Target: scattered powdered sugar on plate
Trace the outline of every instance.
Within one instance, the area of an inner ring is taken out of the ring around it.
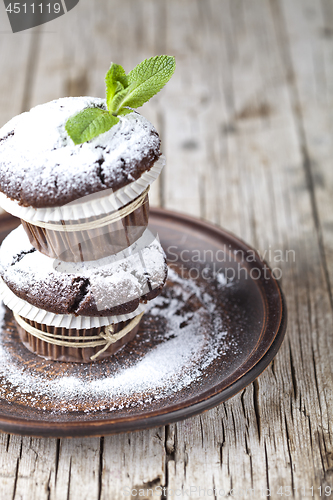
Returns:
[[[227,284],[227,279],[224,273],[219,272],[219,273],[216,274],[216,278],[218,282],[221,286],[226,286]]]
[[[214,297],[199,283],[182,277],[170,268],[168,281],[163,294],[150,303],[143,322],[143,330],[136,339],[112,359],[90,365],[66,364],[46,361],[36,357],[20,345],[21,357],[26,356],[33,361],[25,366],[15,354],[18,347],[11,335],[4,332],[0,337],[0,398],[57,414],[79,411],[90,413],[105,411],[116,411],[126,408],[141,407],[154,401],[169,398],[201,380],[205,375],[205,370],[219,357],[225,357],[231,349],[238,349],[229,337],[219,310],[214,301]],[[0,311],[0,319],[2,326],[5,308],[1,304]],[[55,364],[59,368],[56,376],[52,375]]]

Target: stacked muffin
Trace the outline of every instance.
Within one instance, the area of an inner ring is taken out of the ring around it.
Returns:
[[[150,184],[157,178],[163,167],[159,137],[153,126],[135,111],[120,117],[118,124],[86,143],[75,145],[65,130],[66,121],[75,114],[86,108],[105,106],[105,100],[81,97],[60,99],[37,107],[12,119],[0,131],[0,206],[21,219],[22,224],[5,239],[0,250],[0,292],[3,301],[13,312],[21,340],[33,352],[48,359],[63,361],[86,362],[103,359],[115,353],[136,335],[146,303],[161,292],[167,276],[165,255],[159,242],[147,228],[149,213],[148,193]]]

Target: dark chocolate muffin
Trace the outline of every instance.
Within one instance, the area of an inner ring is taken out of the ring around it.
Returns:
[[[157,296],[163,287],[167,274],[167,269],[164,251],[157,240],[147,230],[139,240],[126,250],[115,255],[92,262],[78,263],[67,263],[52,259],[41,254],[29,243],[28,238],[22,227],[21,225],[4,240],[0,250],[0,274],[4,282],[15,295],[36,307],[57,314],[68,314],[100,317],[127,314],[136,310],[139,305]]]
[[[91,97],[77,97],[60,99],[35,107],[29,112],[17,116],[7,123],[0,131],[0,191],[23,206],[36,208],[55,207],[61,206],[88,195],[108,189],[115,191],[135,181],[145,172],[149,171],[160,155],[160,140],[157,132],[151,123],[135,111],[120,118],[119,122],[108,131],[85,143],[76,146],[65,130],[66,119],[88,107],[98,107],[106,109],[105,100]]]

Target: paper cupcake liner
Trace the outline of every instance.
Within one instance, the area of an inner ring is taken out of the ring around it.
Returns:
[[[40,252],[51,258],[55,258],[67,262],[83,262],[97,260],[117,253],[127,248],[140,238],[144,232],[148,224],[149,216],[149,198],[147,194],[142,204],[131,213],[119,220],[102,227],[97,227],[88,230],[70,231],[59,231],[41,227],[25,222],[22,218],[22,224],[28,236],[30,243]],[[76,228],[74,227],[88,220],[81,220],[77,221],[65,221],[66,228]],[[98,226],[100,217],[89,218],[89,222],[93,221]]]
[[[24,207],[20,206],[18,202],[7,197],[4,193],[0,193],[0,206],[5,210],[15,216],[31,223],[38,222],[57,222],[73,220],[77,221],[79,220],[110,213],[118,210],[132,201],[145,191],[159,176],[165,164],[165,157],[161,156],[149,171],[143,173],[140,178],[115,192],[111,189],[81,198],[79,202],[75,201],[60,207],[42,208]]]
[[[108,358],[119,351],[124,345],[133,340],[137,333],[139,328],[139,324],[118,340],[110,345],[105,351],[101,351],[101,347],[84,347],[80,348],[74,347],[61,346],[50,343],[35,337],[28,332],[15,321],[20,339],[25,346],[32,352],[37,355],[49,360],[65,362],[88,363],[92,362],[91,357],[96,356],[97,361]],[[33,321],[26,320],[27,323],[38,330],[56,335],[60,335],[64,336],[69,340],[70,337],[81,337],[83,343],[86,337],[99,335],[103,331],[102,327],[90,329],[69,329],[49,326]],[[121,322],[115,325],[114,334],[126,327],[130,321]]]
[[[52,313],[36,307],[15,295],[4,282],[0,277],[0,297],[5,305],[14,312],[20,316],[26,319],[50,326],[69,329],[87,329],[103,327],[113,324],[129,320],[145,311],[146,305],[141,303],[138,308],[131,313],[116,316],[98,317],[92,317],[68,315],[61,315]]]

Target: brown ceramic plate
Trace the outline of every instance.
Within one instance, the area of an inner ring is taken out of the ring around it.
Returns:
[[[247,244],[224,230],[196,219],[160,209],[151,209],[150,229],[157,233],[167,254],[171,272],[163,294],[144,316],[137,337],[112,359],[85,365],[45,361],[31,353],[19,342],[10,311],[2,307],[0,349],[0,431],[24,435],[61,437],[94,436],[141,429],[168,424],[203,412],[230,398],[251,383],[268,365],[278,351],[285,334],[287,319],[285,300],[278,283],[267,266]],[[0,240],[19,223],[7,214],[0,217]]]

